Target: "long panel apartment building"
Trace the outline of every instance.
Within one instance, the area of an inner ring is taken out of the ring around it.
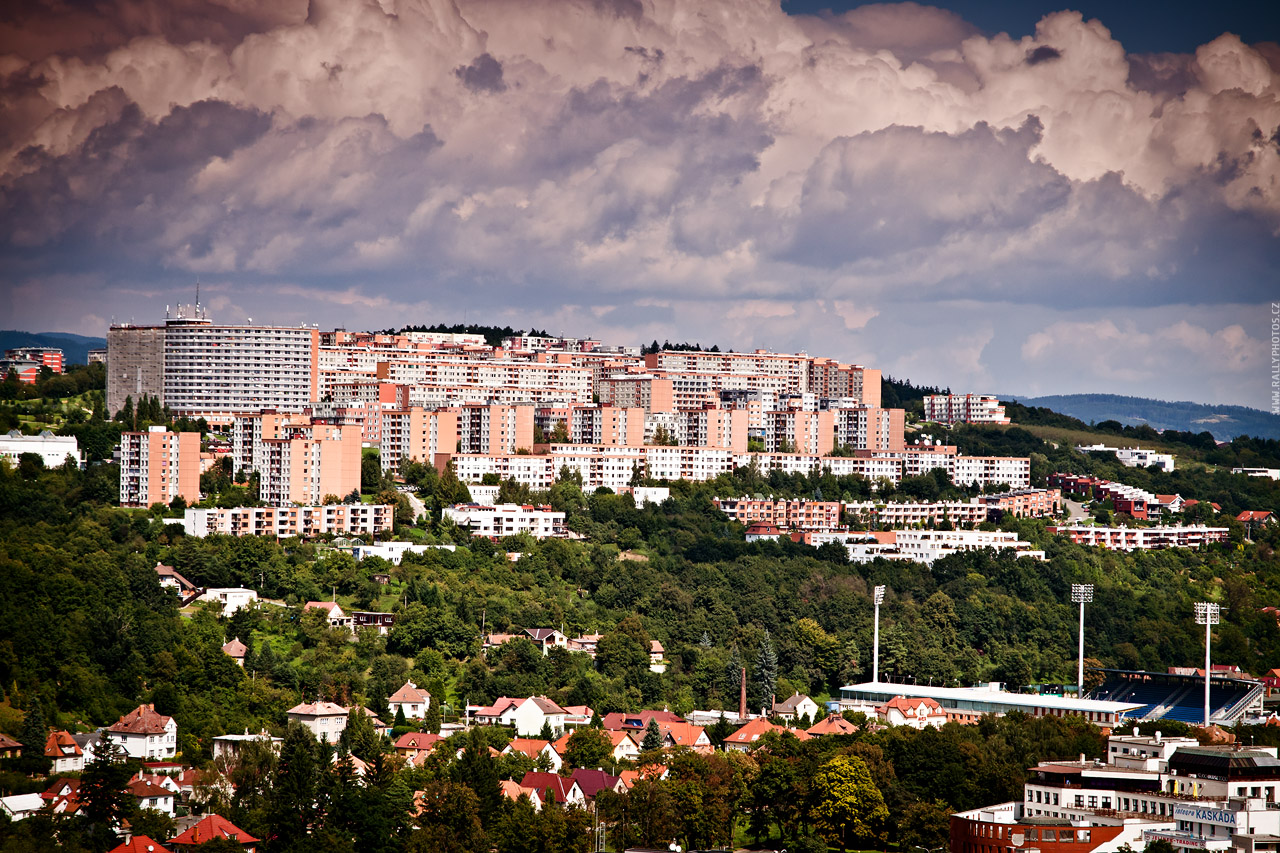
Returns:
[[[941,395],[925,395],[924,400],[924,416],[926,420],[945,424],[962,423],[1007,424],[1011,422],[998,398],[990,395],[972,394],[945,394]]]
[[[248,507],[222,508],[190,508],[185,511],[183,522],[187,535],[199,537],[215,534],[238,536],[307,537],[330,534],[372,536],[392,530],[395,507],[390,505],[356,504],[332,504],[317,506]]]
[[[117,325],[108,329],[107,382],[107,406],[112,413],[122,408],[126,397],[157,396],[173,413],[194,418],[203,417],[212,423],[229,424],[236,413],[271,409],[299,413],[317,398],[318,331],[313,328],[214,324],[199,308],[182,308],[162,326]]]

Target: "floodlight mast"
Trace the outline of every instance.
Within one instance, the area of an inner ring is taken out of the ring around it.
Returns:
[[[1195,619],[1197,624],[1205,625],[1205,675],[1204,698],[1204,725],[1206,729],[1210,724],[1210,684],[1211,662],[1210,652],[1211,636],[1211,627],[1220,623],[1220,607],[1217,603],[1209,602],[1196,602],[1195,607]]]
[[[873,657],[873,683],[878,683],[879,626],[879,616],[880,606],[883,601],[886,589],[886,585],[876,585],[873,590],[874,612]]]
[[[1078,668],[1078,679],[1077,684],[1078,696],[1083,697],[1084,692],[1083,679],[1084,639],[1084,605],[1093,601],[1093,584],[1072,584],[1071,593],[1072,601],[1080,604],[1078,643],[1079,641]]]

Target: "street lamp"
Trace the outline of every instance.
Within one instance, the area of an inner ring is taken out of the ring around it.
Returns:
[[[1079,604],[1079,635],[1078,639],[1079,645],[1078,672],[1078,696],[1082,697],[1084,693],[1083,684],[1084,636],[1084,605],[1093,601],[1093,584],[1072,584],[1071,591],[1071,600]]]
[[[886,585],[878,585],[874,587],[873,594],[875,619],[873,639],[873,683],[878,683],[878,664],[879,642],[879,616],[880,606],[884,599]]]
[[[1210,673],[1211,667],[1210,654],[1211,632],[1212,626],[1220,623],[1220,607],[1217,603],[1207,602],[1196,602],[1195,607],[1195,623],[1204,625],[1206,630],[1205,637],[1205,676],[1204,699],[1204,725],[1206,729],[1210,724]]]

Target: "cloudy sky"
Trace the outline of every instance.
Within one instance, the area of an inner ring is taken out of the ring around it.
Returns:
[[[1031,394],[1097,391],[1270,407],[1271,299],[1280,299],[1280,62],[1271,23],[1229,10],[1198,19],[1161,4],[1072,11],[1030,3],[868,4],[823,13],[828,3],[726,0],[104,0],[90,4],[49,0],[0,13],[0,327],[102,335],[111,319],[149,323],[200,288],[216,320],[370,328],[464,320],[597,336],[609,342],[690,339],[737,348],[803,349],[960,390]]]

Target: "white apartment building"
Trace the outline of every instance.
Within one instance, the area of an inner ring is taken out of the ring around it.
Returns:
[[[1114,447],[1099,443],[1099,444],[1074,447],[1080,453],[1092,453],[1107,452],[1114,453],[1119,461],[1127,467],[1138,467],[1145,468],[1154,465],[1166,472],[1172,472],[1175,467],[1175,459],[1174,455],[1135,447],[1129,448]]]
[[[72,436],[57,436],[48,430],[41,431],[39,435],[33,436],[24,435],[15,429],[0,437],[0,457],[7,460],[16,467],[22,454],[31,453],[40,456],[46,469],[63,466],[69,456],[77,466],[82,466],[83,462],[76,437]]]
[[[177,414],[205,418],[214,423],[229,423],[236,413],[273,409],[286,412],[300,412],[317,398],[318,331],[312,328],[245,325],[219,325],[197,318],[189,320],[172,320],[166,324],[164,338],[164,403]]]
[[[506,360],[481,361],[452,356],[437,356],[428,361],[383,361],[378,364],[378,379],[395,384],[436,387],[449,390],[470,388],[488,389],[478,401],[484,401],[497,396],[497,391],[516,392],[523,401],[552,398],[580,403],[591,403],[592,371],[587,368],[561,364]],[[411,404],[420,404],[411,397]]]
[[[210,534],[238,536],[261,536],[310,538],[319,535],[336,534],[372,537],[393,529],[395,506],[381,504],[332,504],[304,506],[213,508],[187,508],[181,521],[188,535],[201,538]]]
[[[1228,528],[1208,527],[1203,525],[1143,527],[1107,527],[1087,525],[1047,526],[1046,531],[1068,537],[1076,544],[1126,551],[1172,548],[1195,548],[1214,543],[1224,543],[1230,540]]]
[[[443,509],[443,517],[468,530],[474,536],[497,538],[526,532],[538,539],[566,537],[565,513],[554,511],[547,507],[537,507],[513,504],[501,504],[490,506],[467,504]]]
[[[997,397],[989,395],[971,394],[945,394],[924,396],[924,416],[926,420],[945,424],[962,423],[1007,424],[1011,423]]]
[[[905,502],[890,502],[858,501],[845,503],[844,507],[847,512],[861,516],[871,524],[886,525],[896,528],[904,528],[916,525],[935,524],[945,520],[957,525],[971,526],[987,521],[989,512],[987,505],[975,499],[971,501]]]
[[[850,561],[864,563],[878,558],[916,561],[929,566],[939,559],[959,552],[989,549],[1014,552],[1018,556],[1044,561],[1045,553],[1032,547],[1030,543],[1019,540],[1016,533],[1000,531],[958,530],[948,531],[926,530],[897,530],[883,533],[869,533],[858,539],[850,538],[845,541]]]

